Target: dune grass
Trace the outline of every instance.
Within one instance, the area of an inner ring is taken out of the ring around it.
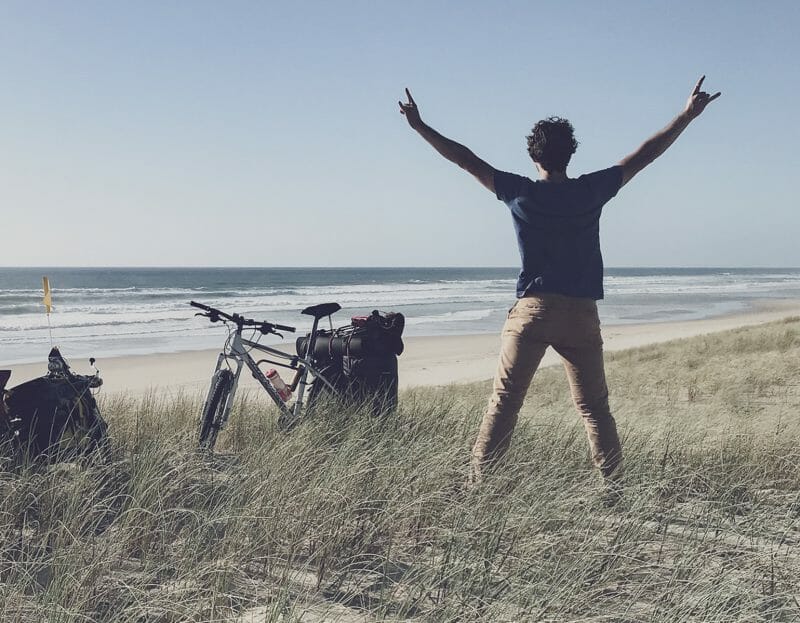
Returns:
[[[109,463],[67,464],[0,472],[0,620],[4,622],[341,621],[579,621],[648,622],[800,621],[800,318],[607,355],[607,374],[626,454],[626,489],[623,503],[608,509],[599,502],[599,479],[589,466],[585,434],[572,407],[563,370],[548,367],[537,374],[509,454],[480,488],[465,490],[468,453],[488,396],[489,383],[404,391],[397,414],[377,421],[364,413],[332,408],[287,434],[277,431],[274,412],[259,396],[244,397],[211,457],[194,452],[199,397],[108,397],[100,403],[114,433]]]

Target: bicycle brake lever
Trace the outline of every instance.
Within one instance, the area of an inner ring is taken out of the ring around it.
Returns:
[[[193,315],[209,318],[210,322],[215,323],[220,321],[220,317],[218,314],[211,312],[205,312],[201,313],[196,313]]]
[[[276,335],[280,337],[283,339],[283,335],[277,331],[275,331],[272,327],[268,327],[262,324],[259,328],[260,333],[264,335],[268,334],[272,334]]]

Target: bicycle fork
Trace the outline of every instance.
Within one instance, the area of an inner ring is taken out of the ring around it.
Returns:
[[[222,409],[222,414],[219,421],[218,431],[220,431],[226,426],[236,393],[239,379],[243,365],[241,359],[237,358],[233,358],[236,362],[236,367],[230,389],[222,397],[223,402]],[[205,413],[209,406],[215,387],[214,379],[216,378],[217,374],[222,368],[223,362],[232,358],[220,352],[210,386],[204,405],[202,413]]]

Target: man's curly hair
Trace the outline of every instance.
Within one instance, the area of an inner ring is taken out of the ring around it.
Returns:
[[[568,120],[556,116],[552,116],[536,123],[531,132],[527,137],[528,152],[533,161],[539,163],[541,167],[548,171],[565,171],[572,155],[577,149],[578,143],[574,136],[574,128]]]

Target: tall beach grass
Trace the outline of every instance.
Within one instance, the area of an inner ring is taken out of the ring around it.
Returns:
[[[286,435],[275,427],[276,413],[260,395],[244,396],[211,456],[194,451],[199,396],[107,396],[100,403],[114,437],[109,461],[0,471],[0,622],[349,621],[567,621],[660,622],[799,621],[800,612],[800,319],[610,354],[606,365],[613,406],[626,452],[626,488],[623,502],[609,509],[600,503],[601,484],[590,466],[585,435],[572,406],[563,370],[549,367],[537,373],[509,453],[479,488],[464,489],[469,451],[489,393],[489,383],[405,390],[397,414],[377,420],[362,412],[331,407]]]

